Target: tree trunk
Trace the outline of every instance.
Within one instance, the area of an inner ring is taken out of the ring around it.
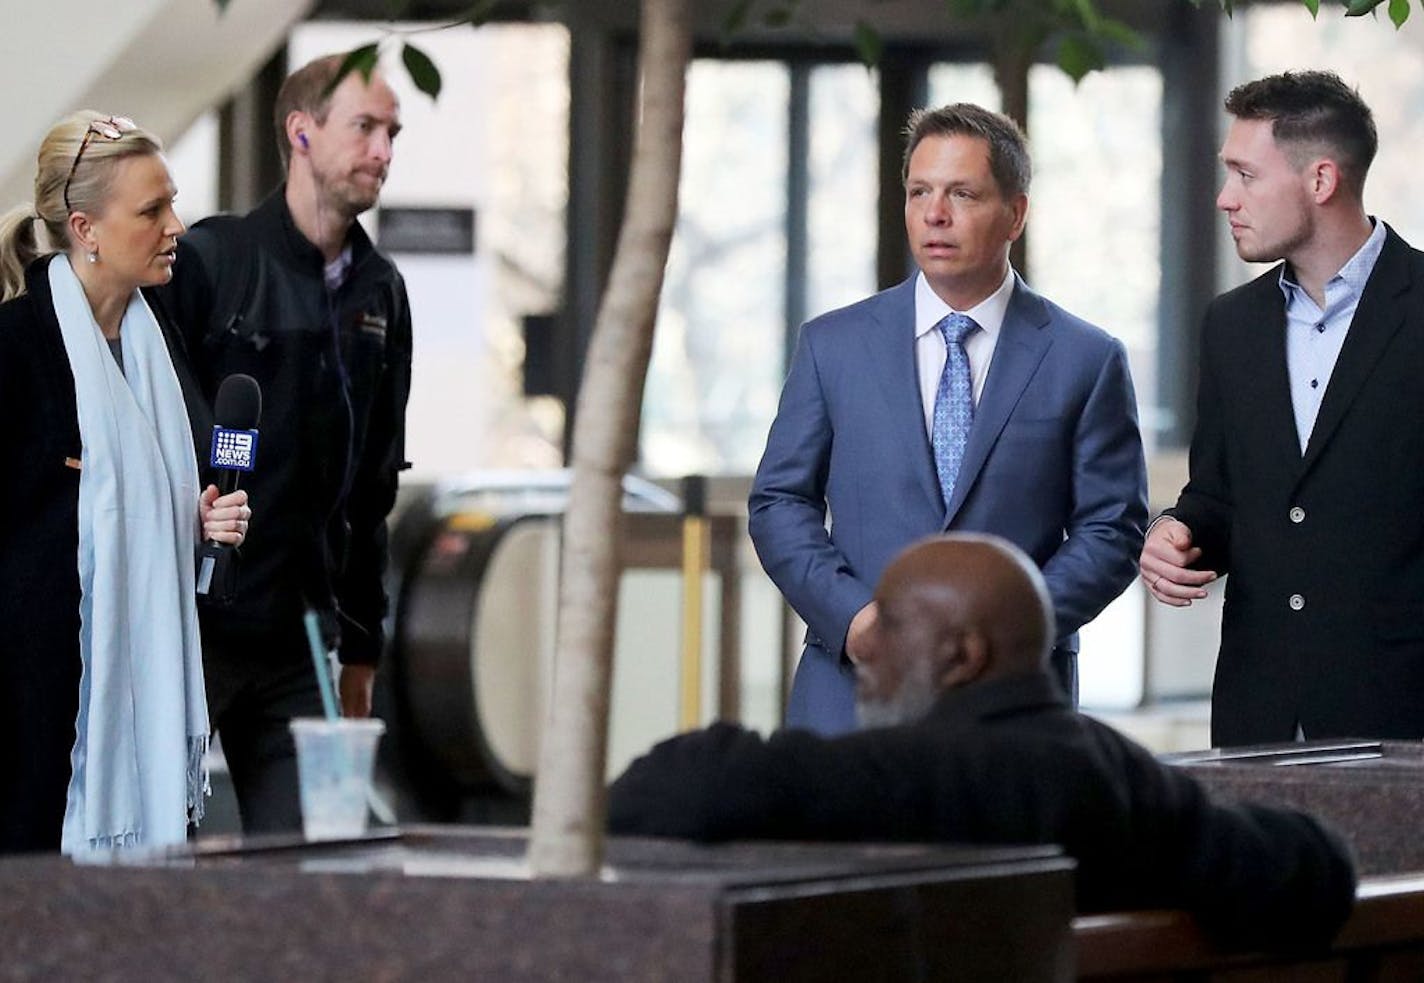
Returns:
[[[1029,74],[1042,41],[1042,32],[1007,25],[993,32],[993,67],[995,79],[1001,95],[1001,108],[1004,114],[1015,120],[1027,136],[1029,129]],[[1010,262],[1023,278],[1030,279],[1027,252],[1028,228],[1010,247]]]
[[[591,337],[578,402],[572,448],[573,478],[569,506],[564,522],[554,678],[547,706],[535,784],[529,863],[536,877],[575,877],[595,874],[601,864],[605,808],[604,785],[613,645],[620,564],[622,477],[633,462],[644,383],[651,350],[655,317],[676,216],[682,142],[685,78],[691,45],[689,0],[643,0],[640,33],[641,111],[632,161],[624,219],[607,285]]]

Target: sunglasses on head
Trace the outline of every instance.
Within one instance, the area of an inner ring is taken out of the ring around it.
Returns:
[[[73,211],[69,201],[68,193],[81,159],[91,140],[97,136],[110,141],[117,141],[127,132],[136,129],[136,125],[129,117],[111,116],[105,119],[99,119],[90,122],[70,169],[63,190],[63,198],[67,213]]]

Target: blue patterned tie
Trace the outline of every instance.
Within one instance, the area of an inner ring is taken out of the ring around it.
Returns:
[[[946,360],[936,393],[933,416],[932,445],[937,473],[945,505],[951,501],[957,476],[961,465],[974,412],[972,381],[969,360],[963,344],[965,338],[979,326],[964,314],[951,313],[936,324],[946,343]]]

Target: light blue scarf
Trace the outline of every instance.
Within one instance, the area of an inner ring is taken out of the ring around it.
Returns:
[[[200,820],[208,781],[203,762],[209,732],[194,593],[199,489],[192,439],[181,391],[159,326],[141,294],[134,292],[121,324],[125,369],[121,374],[66,255],[53,258],[48,271],[54,307],[74,379],[82,450],[78,510],[82,678],[61,849],[71,855],[115,847],[168,845],[185,842],[187,822]]]

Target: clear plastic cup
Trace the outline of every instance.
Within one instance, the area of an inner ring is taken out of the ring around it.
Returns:
[[[368,818],[368,804],[376,746],[385,729],[384,723],[376,719],[350,719],[296,718],[289,723],[296,747],[304,835],[307,840],[326,840],[359,837],[366,832]]]

